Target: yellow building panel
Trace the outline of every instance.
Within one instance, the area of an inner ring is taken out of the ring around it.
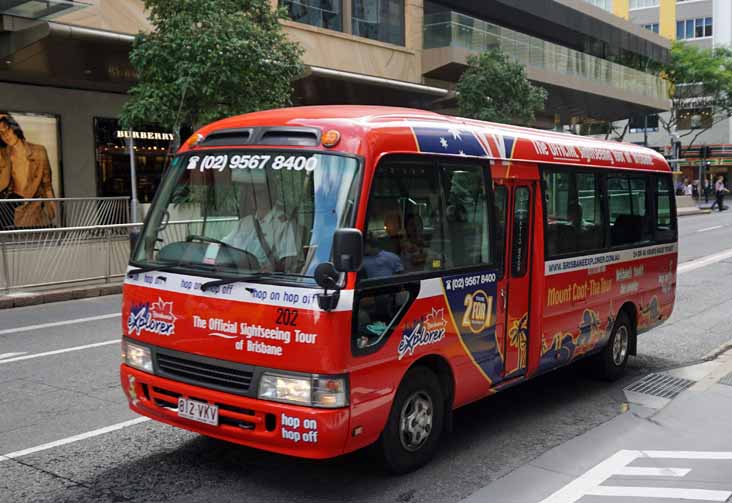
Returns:
[[[670,40],[675,40],[676,36],[676,0],[659,0],[659,35]]]
[[[629,0],[614,0],[612,5],[613,9],[613,14],[624,19],[629,20]]]

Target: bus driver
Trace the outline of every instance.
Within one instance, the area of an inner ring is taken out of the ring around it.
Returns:
[[[266,177],[265,172],[261,171],[250,175],[244,183],[240,183],[240,196],[239,200],[240,220],[234,229],[221,240],[228,244],[251,253],[258,260],[261,272],[282,271],[290,271],[297,255],[296,236],[295,228],[285,212],[281,201],[277,200],[276,191]]]

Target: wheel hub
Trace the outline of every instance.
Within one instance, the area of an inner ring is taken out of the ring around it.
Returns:
[[[629,342],[629,336],[627,326],[621,325],[616,332],[613,342],[612,353],[613,361],[616,366],[622,365],[627,355]]]
[[[422,447],[430,435],[432,428],[434,411],[432,401],[429,395],[421,390],[412,394],[405,402],[402,408],[400,416],[399,431],[401,443],[403,448],[408,451],[413,452]]]

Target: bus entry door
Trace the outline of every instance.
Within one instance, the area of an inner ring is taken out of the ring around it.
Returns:
[[[529,255],[532,248],[532,224],[535,187],[535,182],[516,181],[507,183],[507,210],[505,215],[506,257],[504,268],[504,279],[499,286],[498,293],[505,314],[504,337],[504,379],[518,377],[526,373],[528,352],[530,280],[531,276],[530,266],[531,262]]]

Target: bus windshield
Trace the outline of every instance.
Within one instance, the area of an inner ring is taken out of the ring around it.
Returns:
[[[188,153],[174,158],[166,174],[133,257],[133,263],[144,268],[178,268],[225,278],[234,275],[278,275],[296,277],[311,277],[317,264],[330,260],[333,234],[337,228],[351,225],[359,166],[357,159],[340,155],[297,151],[231,149]]]

